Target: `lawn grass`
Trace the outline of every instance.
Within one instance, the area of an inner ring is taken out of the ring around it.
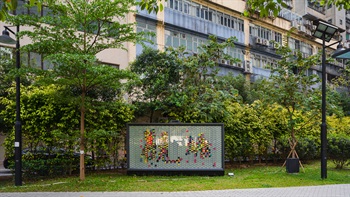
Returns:
[[[280,165],[272,166],[260,165],[251,166],[247,168],[233,168],[225,170],[225,176],[217,176],[213,177],[203,176],[126,176],[125,172],[119,171],[99,172],[87,173],[86,181],[79,181],[78,175],[74,176],[32,181],[24,181],[23,186],[19,187],[14,186],[14,180],[0,180],[0,192],[36,192],[40,191],[63,192],[88,191],[188,191],[211,190],[237,189],[246,188],[288,187],[295,186],[306,186],[332,184],[350,184],[350,169],[346,168],[341,170],[336,170],[330,161],[328,165],[328,179],[321,180],[320,169],[320,162],[314,162],[310,164],[304,164],[305,173],[301,168],[300,173],[292,174],[286,173],[285,166],[283,169]],[[233,172],[235,176],[228,176],[228,172]]]

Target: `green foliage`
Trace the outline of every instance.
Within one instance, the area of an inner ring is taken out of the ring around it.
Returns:
[[[247,80],[244,75],[242,75],[234,76],[233,73],[228,73],[228,74],[218,78],[222,80],[219,80],[218,82],[222,87],[223,89],[227,89],[228,91],[231,87],[232,88],[238,91],[237,94],[237,96],[240,102],[245,103],[251,103],[254,101],[252,96],[251,91],[252,91],[250,82],[248,81]]]
[[[226,102],[226,107],[229,115],[224,117],[225,133],[225,149],[226,151],[225,156],[232,161],[236,158],[240,161],[247,157],[251,157],[254,156],[253,141],[255,134],[261,130],[260,120],[255,110],[251,106],[247,105],[242,105],[238,103],[232,103]]]
[[[11,54],[11,50],[1,50],[0,53],[0,98],[3,97],[7,97],[8,95],[7,89],[11,87],[11,86],[14,81],[10,74],[10,73],[13,67],[14,69],[14,64],[13,60],[10,59]],[[6,125],[4,121],[4,117],[0,114],[0,133],[7,133],[12,129]],[[0,103],[0,111],[6,110],[5,109],[5,105]]]
[[[350,2],[346,0],[319,0],[320,4],[323,5],[335,5],[338,9],[339,10],[344,9],[349,10],[350,8]]]
[[[24,146],[35,146],[40,143],[51,144],[53,145],[56,142],[53,135],[50,131],[54,131],[56,132],[60,131],[66,134],[72,134],[75,132],[74,125],[78,122],[77,109],[75,106],[70,103],[60,102],[60,98],[56,94],[63,89],[53,85],[43,87],[37,87],[33,86],[25,87],[21,87],[22,94],[21,97],[21,108],[22,130],[22,135],[24,139]],[[1,102],[2,104],[6,105],[6,109],[1,112],[5,119],[7,125],[12,125],[15,119],[15,110],[16,104],[14,99],[2,97]],[[15,95],[15,88],[11,88],[9,91],[10,95]]]
[[[300,160],[304,163],[309,162],[317,158],[318,158],[319,154],[320,143],[312,139],[313,138],[298,137],[297,140],[296,153],[297,151]],[[290,145],[290,140],[288,140],[288,136],[282,136],[282,137],[278,139],[277,147],[278,151],[278,153],[283,159],[287,158],[287,157],[291,150]]]
[[[146,113],[150,113],[150,122],[154,121],[153,120],[153,115],[155,111],[161,109],[163,105],[162,101],[171,94],[170,90],[179,83],[180,77],[181,62],[177,55],[174,51],[169,51],[163,52],[149,48],[146,48],[137,58],[130,66],[130,70],[140,76],[139,78],[130,83],[129,94],[134,103],[138,106],[138,110],[143,111]],[[139,114],[143,115],[144,113]]]
[[[70,174],[78,169],[79,165],[79,157],[76,157],[71,154],[53,155],[49,157],[41,155],[29,154],[24,154],[22,159],[23,163],[23,167],[22,168],[24,172],[24,178],[29,179],[33,179],[45,176],[46,177],[60,176],[63,175]]]
[[[256,12],[260,17],[264,18],[265,17],[274,17],[278,16],[278,14],[283,7],[287,7],[286,3],[284,1],[280,0],[247,0],[247,8],[244,12],[244,15],[247,16],[253,16]],[[272,13],[274,14],[269,14]]]
[[[275,158],[278,153],[275,142],[279,140],[281,136],[285,135],[287,131],[287,113],[281,106],[275,105],[265,105],[260,101],[256,101],[252,104],[242,105],[238,103],[226,103],[229,115],[224,118],[225,130],[225,142],[226,156],[232,161],[236,159],[240,161],[245,158],[253,158],[256,156],[267,158],[268,155],[274,155]]]
[[[336,88],[337,87],[339,91],[337,94],[338,94],[338,104],[343,110],[346,116],[350,114],[349,97],[350,89],[350,79],[349,81],[350,71],[349,66],[344,66],[344,69],[341,69],[340,72],[340,76],[339,76],[332,81]]]
[[[171,90],[171,95],[165,99],[165,105],[164,110],[167,115],[183,122],[222,122],[222,117],[224,117],[226,112],[224,105],[224,101],[237,101],[237,90],[225,80],[228,78],[218,76],[218,61],[220,58],[227,59],[233,62],[239,61],[234,59],[225,53],[225,48],[234,46],[232,37],[222,43],[218,43],[217,38],[211,35],[207,44],[201,46],[200,53],[196,55],[191,55],[183,53],[183,49],[180,48],[179,55],[182,59],[182,64],[179,72],[182,74],[180,82],[177,86],[173,86]]]
[[[340,135],[333,135],[328,138],[328,142],[327,153],[328,154],[330,159],[336,164],[336,168],[338,169],[342,169],[344,166],[349,164],[350,156],[350,140],[349,136],[338,134]]]
[[[27,175],[31,175],[43,173],[47,175],[55,175],[55,173],[69,173],[77,168],[79,157],[67,157],[77,151],[77,146],[79,135],[77,125],[79,122],[79,104],[66,101],[69,96],[64,88],[53,85],[48,86],[36,86],[22,87],[21,107],[23,147],[35,150],[37,147],[62,148],[68,151],[63,156],[47,159],[29,157],[27,154],[23,159],[24,165]],[[116,165],[118,148],[122,142],[121,136],[124,134],[125,124],[133,119],[133,110],[131,106],[118,101],[107,102],[102,100],[101,102],[94,102],[94,105],[89,106],[89,112],[86,117],[87,143],[87,151],[91,151],[96,152],[100,151],[109,155],[108,160],[108,165]],[[13,124],[15,117],[14,111],[15,107],[15,101],[7,98],[2,98],[1,102],[7,105],[7,109],[1,112],[10,128]],[[5,140],[6,158],[13,158],[14,131]],[[12,88],[9,95],[14,94],[14,88]]]
[[[348,116],[342,117],[338,117],[334,115],[332,116],[328,116],[327,119],[327,127],[328,125],[327,131],[331,134],[337,134],[346,135],[350,135],[350,126],[349,128],[350,122],[350,117]]]
[[[86,135],[87,143],[86,142],[87,151],[93,153],[93,163],[96,168],[102,167],[111,166],[117,167],[119,160],[118,155],[119,157],[118,151],[123,147],[125,132],[125,124],[132,121],[134,117],[133,114],[133,110],[132,106],[128,104],[124,104],[120,102],[111,102],[107,103],[105,102],[103,103],[99,103],[99,106],[95,105],[89,109],[86,118],[87,131]]]
[[[164,8],[163,5],[160,0],[142,0],[138,2],[138,4],[142,10],[147,10],[149,13],[154,12],[156,13],[160,11],[163,11]],[[164,0],[166,1],[168,0]]]

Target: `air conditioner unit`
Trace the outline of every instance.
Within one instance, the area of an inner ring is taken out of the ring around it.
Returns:
[[[252,71],[252,67],[249,60],[246,60],[245,63],[245,72],[247,72],[251,73]]]
[[[262,39],[258,37],[255,39],[255,43],[258,44],[262,44]]]
[[[287,1],[285,2],[286,4],[289,8],[293,8],[293,5],[291,1]]]
[[[308,35],[312,35],[312,34],[311,30],[307,29],[306,29],[305,33]]]
[[[299,26],[298,27],[298,31],[303,32],[307,31],[306,30],[305,26],[301,25]]]
[[[263,41],[262,39],[263,45],[268,46],[269,46],[269,41],[267,39],[263,39]]]
[[[298,27],[299,26],[298,21],[292,21],[292,27]]]
[[[221,64],[227,64],[227,61],[225,59],[221,59]]]
[[[313,23],[309,20],[305,20],[304,23],[305,26],[311,26],[312,24]]]
[[[344,45],[345,48],[350,48],[350,42],[345,42]]]

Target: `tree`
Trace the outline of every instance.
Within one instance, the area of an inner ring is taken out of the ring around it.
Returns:
[[[72,103],[67,102],[59,96],[59,92],[64,92],[64,88],[53,85],[39,87],[31,85],[27,87],[23,86],[21,88],[22,92],[21,101],[21,117],[23,124],[22,129],[22,133],[25,145],[30,148],[36,148],[41,142],[49,146],[47,147],[58,146],[58,140],[55,140],[55,133],[61,132],[68,136],[73,135],[76,129],[75,125],[79,121],[78,110]],[[16,104],[13,98],[15,94],[15,88],[12,87],[7,90],[10,96],[1,98],[1,103],[7,107],[1,113],[5,118],[7,125],[12,125],[15,118],[14,112]],[[64,141],[69,138],[68,137],[60,140]],[[11,148],[7,152],[13,152]]]
[[[245,76],[241,74],[237,76],[234,76],[233,73],[229,73],[226,75],[219,78],[222,78],[223,85],[221,86],[224,87],[228,85],[226,84],[231,84],[227,87],[233,86],[232,87],[238,91],[239,99],[242,103],[251,103],[254,101],[251,93],[252,89],[251,88],[250,82],[246,80]]]
[[[53,68],[44,73],[42,80],[48,83],[53,83],[70,87],[79,93],[80,113],[80,177],[81,181],[85,179],[84,157],[85,143],[85,114],[87,111],[88,103],[100,99],[95,97],[89,97],[89,93],[97,89],[109,88],[117,92],[121,95],[122,91],[122,84],[121,79],[126,79],[132,77],[131,73],[125,70],[119,70],[110,66],[100,63],[96,57],[96,54],[108,48],[123,48],[123,42],[134,42],[142,39],[142,35],[134,32],[134,23],[125,23],[121,21],[128,14],[135,11],[131,8],[135,6],[135,2],[131,0],[115,0],[111,1],[99,0],[90,1],[82,0],[66,0],[58,1],[48,2],[47,6],[51,10],[50,14],[43,17],[39,17],[31,15],[18,15],[7,18],[11,23],[23,26],[30,26],[34,29],[30,31],[22,31],[18,34],[22,37],[27,35],[33,42],[23,47],[23,50],[30,51],[34,51],[41,54],[53,63]]]
[[[226,111],[228,112],[226,116],[223,117],[223,122],[225,125],[225,156],[232,161],[236,159],[240,162],[244,160],[247,156],[251,159],[254,155],[253,141],[255,131],[260,131],[262,127],[260,120],[254,108],[249,105],[243,105],[237,102],[225,102]]]
[[[265,90],[267,94],[267,101],[281,105],[287,112],[288,128],[291,139],[290,143],[291,151],[289,156],[293,158],[298,157],[295,148],[297,144],[296,135],[299,131],[315,124],[319,113],[317,113],[320,105],[320,92],[314,88],[319,81],[318,75],[306,75],[309,68],[319,62],[319,55],[311,56],[307,58],[303,58],[299,50],[297,55],[293,55],[289,47],[281,46],[277,52],[281,55],[281,59],[276,67],[271,67],[271,74],[269,79],[271,83]]]
[[[79,105],[73,102],[69,102],[68,95],[73,93],[69,88],[55,85],[39,86],[32,85],[20,87],[22,91],[21,102],[21,119],[23,123],[22,131],[23,145],[31,150],[37,150],[44,146],[51,150],[64,150],[67,156],[71,156],[75,153],[79,137]],[[97,151],[104,152],[116,158],[117,146],[120,141],[121,131],[126,123],[131,121],[133,117],[132,109],[128,104],[112,101],[97,101],[88,107],[89,112],[86,117],[86,128],[88,139],[86,143],[87,149],[90,152],[96,153]],[[7,107],[0,113],[4,120],[4,125],[13,126],[13,122],[15,118],[14,112],[16,105],[14,98],[15,88],[11,87],[8,91],[9,96],[0,98],[0,103]],[[14,138],[8,137],[5,143],[7,158],[13,158],[13,148]],[[77,160],[68,161],[73,166],[78,166]],[[9,136],[13,136],[13,131]]]
[[[139,107],[138,111],[145,111],[146,113],[150,112],[150,117],[149,121],[152,122],[154,118],[153,116],[155,111],[161,109],[163,100],[169,95],[172,88],[179,83],[180,78],[180,74],[181,62],[176,53],[169,50],[162,52],[161,51],[149,48],[143,49],[143,51],[131,65],[130,68],[131,71],[139,75],[139,79],[133,82],[129,92],[129,94],[134,103]]]
[[[339,76],[332,81],[336,88],[337,87],[339,91],[339,104],[342,108],[344,112],[344,114],[349,115],[350,113],[349,95],[350,93],[350,76],[349,61],[347,65],[344,65],[344,68],[340,70],[340,76]]]
[[[171,117],[184,122],[220,122],[226,111],[224,105],[224,101],[231,101],[233,102],[238,100],[237,91],[232,84],[230,84],[225,79],[225,77],[218,76],[218,63],[219,59],[225,59],[236,63],[238,60],[231,57],[225,53],[225,49],[229,47],[234,47],[233,38],[229,38],[225,42],[219,43],[216,37],[210,35],[208,43],[201,46],[199,53],[193,55],[184,53],[180,51],[180,55],[182,62],[182,66],[180,71],[181,75],[180,83],[172,87],[170,96],[168,96],[165,100],[164,112]]]
[[[11,87],[11,85],[13,81],[11,77],[10,76],[11,67],[13,67],[13,62],[11,59],[11,53],[10,51],[2,50],[0,52],[0,98],[8,96],[8,92],[6,90]],[[11,127],[7,127],[5,123],[4,122],[4,118],[0,113],[0,133],[2,132],[6,133],[11,130]],[[0,111],[2,111],[4,110],[6,106],[1,104],[0,105]]]

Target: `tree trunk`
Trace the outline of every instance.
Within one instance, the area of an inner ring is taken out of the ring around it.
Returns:
[[[81,112],[80,129],[80,179],[81,181],[85,180],[85,164],[84,159],[85,151],[84,153],[85,147],[84,145],[85,143],[84,133],[85,129],[85,91],[83,88],[82,95],[81,101],[82,99],[81,108]]]

